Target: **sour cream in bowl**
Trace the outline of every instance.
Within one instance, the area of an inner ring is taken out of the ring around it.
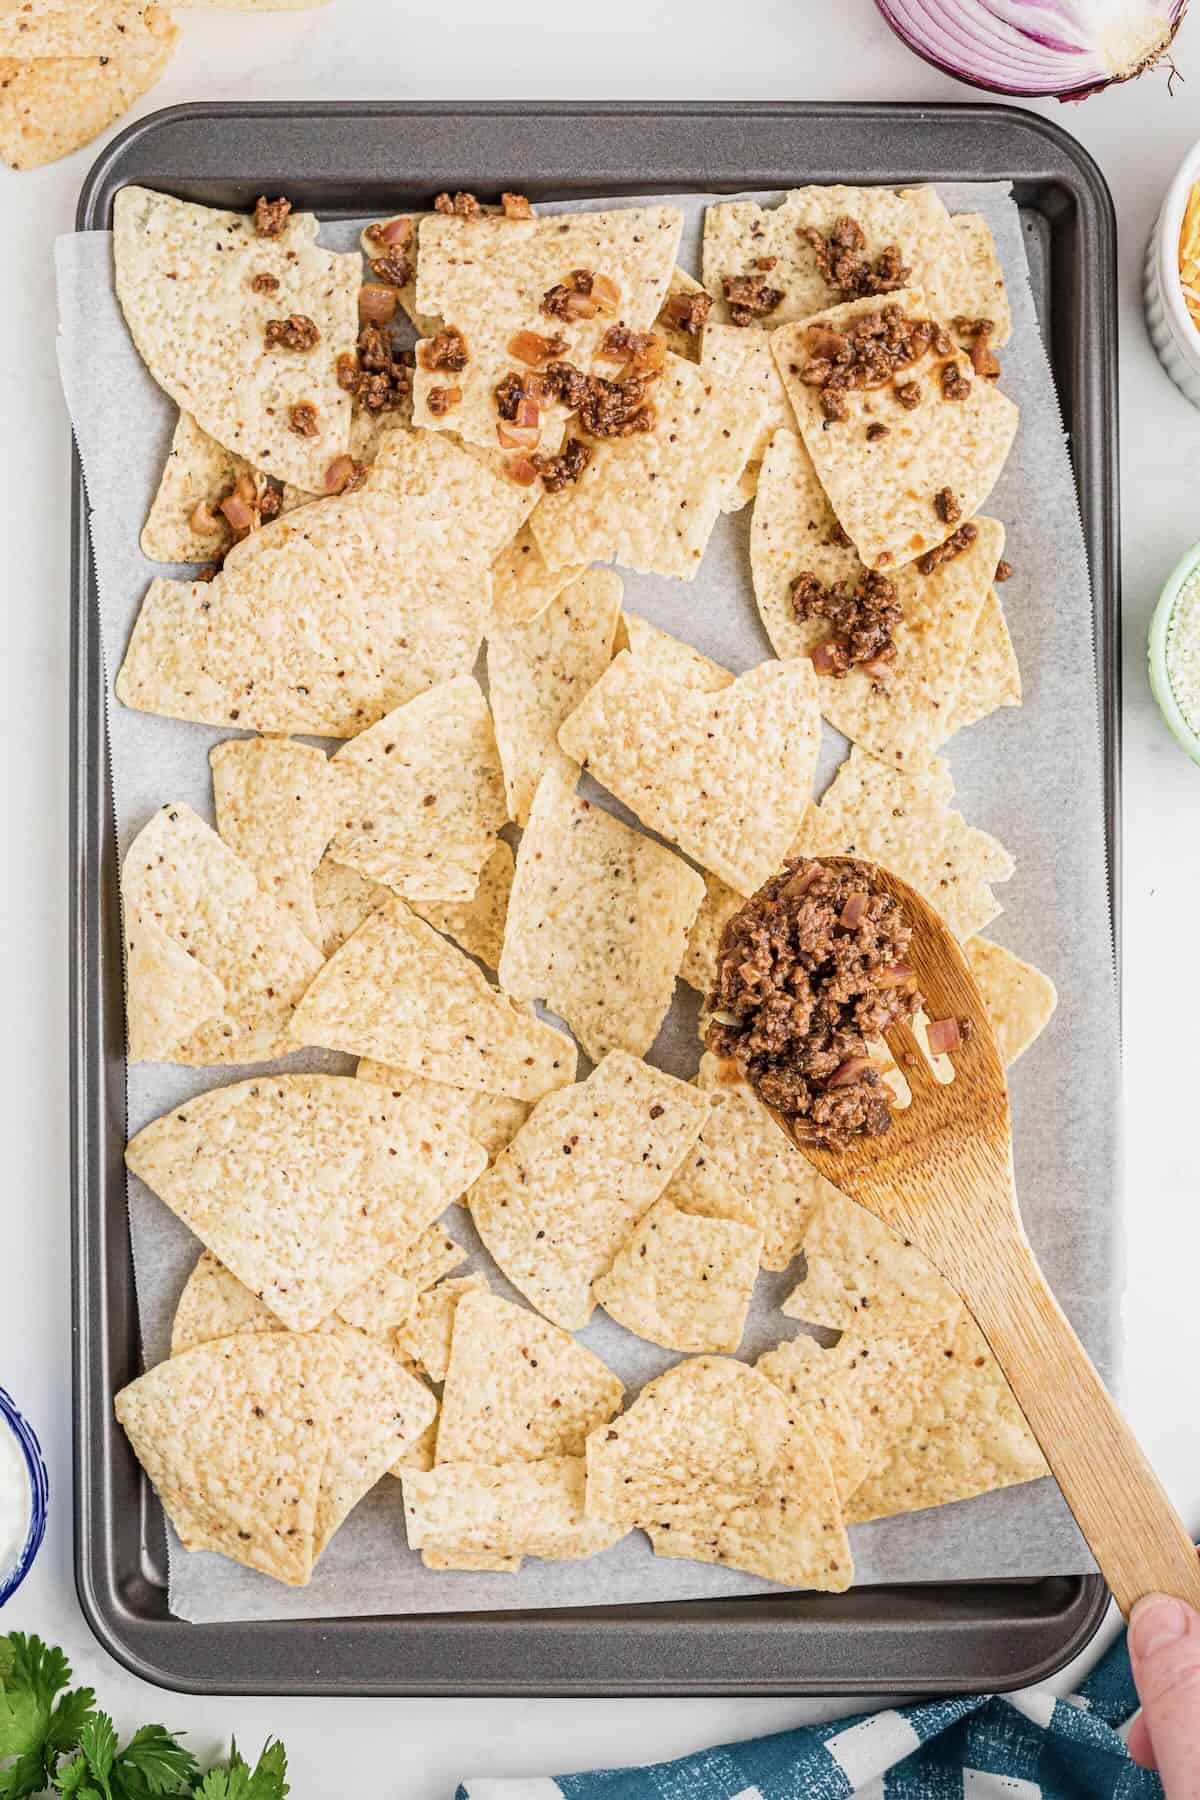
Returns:
[[[48,1484],[45,1465],[35,1433],[21,1416],[7,1392],[0,1387],[0,1606],[10,1598],[24,1579],[40,1547],[45,1531]]]
[[[1168,728],[1191,759],[1200,764],[1200,543],[1187,552],[1169,576],[1163,588],[1151,622],[1149,641],[1149,674],[1151,687]]]

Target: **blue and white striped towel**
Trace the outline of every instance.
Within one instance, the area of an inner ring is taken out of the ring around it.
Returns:
[[[459,1785],[456,1800],[844,1800],[853,1795],[862,1800],[1163,1800],[1160,1780],[1130,1761],[1119,1729],[1138,1707],[1123,1633],[1088,1677],[1078,1694],[1065,1701],[1035,1689],[1009,1698],[983,1696],[949,1699],[817,1725],[702,1751],[676,1761],[641,1767],[522,1779],[476,1778]]]

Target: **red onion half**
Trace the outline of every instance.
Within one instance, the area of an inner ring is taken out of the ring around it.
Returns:
[[[969,85],[1000,93],[1076,100],[1170,62],[1168,53],[1188,0],[1146,0],[1140,5],[1123,0],[877,0],[878,9],[895,33],[922,59]]]

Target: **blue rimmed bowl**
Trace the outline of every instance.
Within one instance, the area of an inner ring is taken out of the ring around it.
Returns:
[[[1191,576],[1200,571],[1200,543],[1188,550],[1174,568],[1163,587],[1151,621],[1148,648],[1149,676],[1152,691],[1165,721],[1176,740],[1193,761],[1200,765],[1200,733],[1190,725],[1172,688],[1168,664],[1168,650],[1172,624],[1181,591]]]
[[[31,1568],[44,1538],[49,1488],[46,1466],[35,1432],[20,1414],[8,1393],[0,1386],[0,1431],[8,1433],[14,1440],[27,1472],[29,1493],[29,1515],[24,1542],[14,1564],[8,1568],[0,1568],[0,1607],[14,1594]]]

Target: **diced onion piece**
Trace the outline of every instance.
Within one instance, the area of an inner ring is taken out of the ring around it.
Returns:
[[[234,491],[248,506],[256,507],[258,503],[258,488],[254,477],[248,473],[244,472],[237,478]]]
[[[788,898],[801,898],[808,890],[816,879],[819,873],[819,864],[813,863],[797,873],[786,885],[784,892]]]
[[[219,522],[209,507],[206,502],[199,502],[190,516],[189,523],[192,530],[200,535],[213,535],[219,528]]]
[[[514,423],[517,429],[535,429],[540,427],[540,410],[537,404],[533,399],[526,397],[519,402]]]
[[[864,892],[855,892],[850,895],[845,904],[839,917],[839,922],[845,929],[852,929],[858,925],[866,914],[869,906],[869,896]]]
[[[620,301],[620,290],[616,283],[609,277],[603,274],[596,274],[592,284],[592,297],[601,311],[608,312],[615,311]]]
[[[375,241],[385,243],[391,246],[410,243],[413,233],[412,220],[406,216],[393,219],[384,224],[374,233]]]
[[[915,977],[915,970],[909,963],[897,962],[876,972],[875,977],[876,985],[886,988],[901,986]]]
[[[815,645],[811,653],[811,659],[815,672],[820,675],[827,675],[833,673],[836,665],[835,647],[833,640],[826,640]]]
[[[563,303],[563,308],[568,318],[587,319],[594,317],[599,310],[599,304],[593,293],[586,293],[575,290],[568,293]]]
[[[956,1049],[962,1043],[962,1034],[959,1020],[955,1017],[949,1017],[928,1023],[926,1035],[927,1046],[931,1055],[940,1055]]]
[[[221,502],[221,510],[233,531],[242,531],[252,529],[256,516],[253,507],[249,505],[236,490]]]
[[[325,493],[334,494],[340,492],[356,470],[356,462],[348,455],[343,454],[334,458],[327,467],[325,474]]]
[[[872,1067],[872,1059],[866,1055],[855,1055],[844,1060],[834,1072],[826,1084],[826,1088],[833,1089],[850,1085],[858,1081],[864,1073]]]
[[[519,485],[526,486],[532,485],[537,478],[537,470],[535,466],[528,458],[519,457],[513,459],[508,465],[508,473],[511,479]]]
[[[497,425],[497,438],[501,447],[507,449],[535,449],[540,439],[540,428],[536,426],[530,427],[523,427],[516,424],[500,421]]]
[[[383,326],[390,324],[395,317],[397,302],[397,289],[382,284],[364,283],[360,288],[358,306],[360,323]]]
[[[531,367],[540,367],[547,361],[552,353],[552,340],[532,330],[522,329],[510,339],[508,347],[510,353],[518,360]]]
[[[876,679],[885,679],[890,677],[893,672],[892,664],[890,659],[880,657],[869,660],[860,665],[865,673]]]

